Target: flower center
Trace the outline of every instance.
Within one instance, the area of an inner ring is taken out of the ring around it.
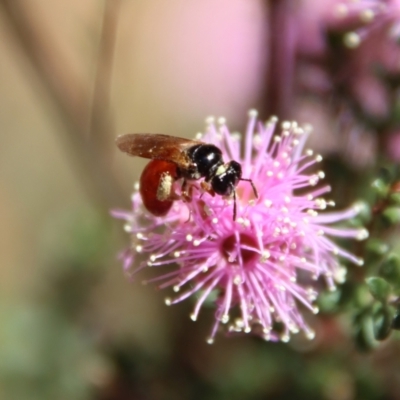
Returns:
[[[254,237],[244,233],[240,233],[238,238],[233,234],[227,237],[222,241],[220,249],[222,254],[228,262],[233,263],[239,263],[245,265],[250,263],[258,259],[259,255],[257,251],[258,247],[257,241]]]

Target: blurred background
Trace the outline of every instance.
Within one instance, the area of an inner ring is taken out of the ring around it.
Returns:
[[[363,167],[367,176],[377,157],[374,153],[376,139],[371,135],[364,135],[355,164],[342,162],[349,154],[349,147],[341,148],[331,129],[318,129],[330,120],[320,102],[304,95],[285,103],[286,91],[271,100],[268,89],[269,73],[277,69],[270,56],[276,42],[270,35],[273,24],[282,23],[279,38],[294,34],[280,18],[273,1],[250,0],[135,0],[61,0],[0,0],[0,399],[42,399],[262,399],[266,398],[349,399],[400,399],[399,343],[391,339],[372,353],[360,353],[350,338],[349,316],[333,320],[328,316],[309,322],[317,329],[317,339],[310,343],[297,338],[289,344],[266,343],[254,337],[226,338],[221,335],[212,347],[205,342],[213,315],[212,309],[194,324],[189,318],[190,300],[169,309],[164,304],[165,293],[141,285],[142,276],[131,282],[124,275],[116,254],[129,244],[120,221],[111,220],[109,209],[130,207],[130,192],[146,161],[126,157],[115,150],[114,136],[130,132],[149,132],[191,137],[203,129],[206,116],[225,116],[232,130],[244,130],[248,108],[258,108],[263,119],[274,113],[298,117],[301,122],[312,122],[317,128],[311,144],[328,157],[327,167],[354,181],[339,184],[337,204],[348,206],[360,192],[352,186]],[[291,69],[283,71],[283,81],[291,83]]]

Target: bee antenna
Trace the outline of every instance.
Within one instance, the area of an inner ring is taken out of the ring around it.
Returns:
[[[257,190],[252,180],[250,179],[241,178],[240,180],[243,181],[250,182],[251,185],[255,196],[257,198],[259,197],[258,194]]]

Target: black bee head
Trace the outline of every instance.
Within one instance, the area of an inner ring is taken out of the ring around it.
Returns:
[[[242,174],[242,170],[241,165],[235,161],[231,161],[218,167],[214,175],[210,181],[211,186],[214,192],[219,195],[223,196],[227,196],[231,195],[234,189],[237,185],[241,178]]]

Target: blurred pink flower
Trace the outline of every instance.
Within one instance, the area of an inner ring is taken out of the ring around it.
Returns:
[[[389,133],[388,135],[387,146],[386,150],[388,155],[393,162],[399,163],[400,161],[400,131],[398,128],[397,130]]]
[[[400,35],[400,2],[397,0],[342,0],[337,2],[335,10],[335,18],[330,21],[335,28],[342,26],[344,30],[349,31],[344,38],[346,44],[350,47],[356,47],[364,40],[377,33],[386,35],[387,39],[397,41]]]
[[[400,37],[400,0],[368,0],[352,1],[348,0],[340,3],[337,7],[337,17],[335,21],[337,25],[341,25],[344,32],[343,40],[346,47],[353,50],[353,54],[349,53],[348,72],[341,71],[342,76],[348,83],[354,80],[353,94],[366,113],[376,117],[387,117],[391,106],[391,97],[384,79],[384,75],[398,74],[400,70],[400,49],[398,45]]]
[[[398,77],[400,73],[400,0],[329,0],[322,2],[314,0],[305,0],[299,8],[298,16],[299,32],[298,49],[297,88],[306,93],[315,95],[320,99],[329,98],[330,114],[324,124],[325,128],[318,131],[325,137],[329,136],[333,138],[342,152],[353,155],[347,158],[351,163],[358,167],[370,164],[376,159],[377,153],[386,151],[386,139],[382,127],[386,130],[395,128],[393,118],[398,88]],[[359,157],[361,145],[366,157]],[[315,112],[310,122],[315,125]],[[357,141],[357,147],[348,145]],[[331,123],[328,119],[334,119],[335,123]],[[372,147],[368,144],[375,142]]]
[[[309,131],[293,122],[283,122],[279,128],[277,119],[273,117],[265,124],[257,122],[256,112],[251,110],[245,137],[229,132],[224,119],[219,119],[217,126],[212,119],[208,119],[206,132],[198,138],[221,148],[225,159],[234,159],[242,164],[243,177],[252,179],[260,195],[256,200],[249,182],[240,182],[237,188],[237,220],[232,219],[232,200],[204,193],[200,197],[201,189],[198,181],[189,182],[194,188],[192,202],[175,201],[169,213],[163,217],[155,217],[144,209],[138,189],[132,194],[132,211],[113,211],[113,215],[126,221],[125,229],[131,236],[131,246],[122,255],[125,270],[134,267],[134,273],[146,267],[157,268],[170,266],[172,270],[161,272],[159,276],[148,281],[158,281],[160,288],[172,287],[177,296],[165,299],[167,305],[175,304],[191,296],[197,296],[191,318],[196,320],[204,303],[214,303],[216,308],[214,324],[208,342],[212,343],[220,324],[226,325],[228,332],[252,332],[268,340],[288,341],[291,333],[302,331],[310,338],[315,335],[303,318],[304,308],[314,313],[318,311],[314,303],[318,293],[312,282],[323,276],[329,289],[334,291],[336,282],[343,282],[346,270],[339,262],[338,257],[362,266],[362,260],[336,245],[330,238],[363,239],[368,236],[365,229],[331,227],[331,224],[353,218],[359,211],[356,206],[341,212],[323,212],[334,203],[320,197],[329,191],[329,186],[318,186],[325,174],[315,170],[316,164],[323,158],[304,148]],[[177,181],[176,192],[182,185]]]
[[[400,2],[396,0],[368,0],[352,1],[348,0],[338,3],[336,11],[336,17],[332,21],[331,29],[344,32],[343,38],[344,44],[350,50],[347,54],[347,61],[339,70],[336,78],[344,85],[348,85],[351,93],[365,114],[376,118],[387,118],[392,108],[390,90],[384,80],[385,75],[398,74],[400,70],[400,50],[398,43],[400,36]]]

